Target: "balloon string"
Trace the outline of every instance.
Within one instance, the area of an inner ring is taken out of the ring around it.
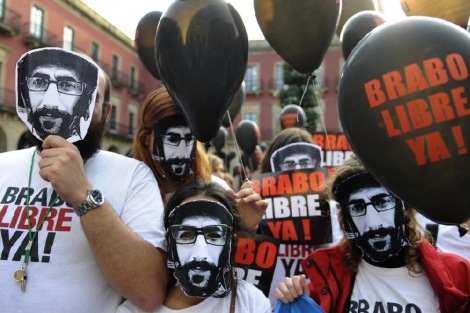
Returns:
[[[322,107],[322,105],[318,96],[317,88],[316,87],[314,83],[312,81],[313,89],[314,87],[314,92],[316,99],[317,103],[320,107],[320,120],[321,120],[325,135],[326,139],[327,145],[331,153],[332,153],[332,150],[328,134],[325,122],[324,115],[324,111]]]
[[[300,108],[305,95],[308,88],[309,83],[312,78],[314,78],[314,75],[313,74],[309,76],[307,81],[306,86],[303,92],[302,96],[300,100],[299,106]],[[299,122],[299,119],[300,109],[297,113],[297,120],[295,121]]]
[[[247,179],[247,175],[245,169],[245,167],[242,160],[241,155],[238,144],[236,138],[234,129],[230,114],[227,110],[227,114],[231,130],[232,134],[232,137],[234,142],[234,146],[239,160],[244,174],[245,180]]]

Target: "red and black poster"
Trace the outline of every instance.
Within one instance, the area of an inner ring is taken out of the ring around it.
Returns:
[[[330,176],[334,170],[334,168],[342,164],[346,159],[350,158],[353,153],[349,144],[344,134],[340,132],[334,133],[313,133],[312,137],[315,144],[322,148],[323,158],[323,165],[326,169],[329,176]]]
[[[268,206],[264,218],[260,224],[263,234],[280,239],[281,243],[318,245],[332,242],[331,221],[329,205],[323,194],[325,188],[326,174],[324,170],[316,168],[317,169],[305,169],[267,173],[252,177],[255,191],[260,194],[262,198],[268,201]]]
[[[240,231],[237,231],[238,241],[235,255],[234,266],[237,273],[237,277],[251,283],[261,290],[268,297],[276,266],[278,251],[279,250],[280,240],[272,237],[258,234],[252,234]]]

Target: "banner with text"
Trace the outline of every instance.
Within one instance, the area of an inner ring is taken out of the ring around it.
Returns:
[[[278,252],[280,244],[280,240],[272,237],[258,234],[252,234],[240,231],[237,231],[238,241],[237,248],[235,254],[234,267],[237,273],[237,277],[251,283],[261,290],[268,297],[276,266]]]
[[[275,237],[280,239],[281,243],[296,244],[306,244],[315,245],[329,243],[331,242],[331,218],[329,212],[329,205],[322,193],[325,188],[326,175],[324,169],[304,169],[269,173],[253,176],[251,180],[254,184],[253,188],[264,199],[268,201],[268,207],[265,216],[260,224],[263,234]]]

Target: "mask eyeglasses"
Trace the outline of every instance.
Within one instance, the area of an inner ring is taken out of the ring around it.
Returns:
[[[182,137],[178,135],[166,134],[167,135],[162,135],[162,137],[163,143],[168,145],[175,146],[179,146],[180,143],[183,139],[185,142],[186,146],[189,146],[193,144],[194,142],[194,136],[190,134],[186,135],[183,137]]]
[[[212,225],[200,228],[198,228],[186,225],[174,225],[169,228],[172,237],[176,242],[178,244],[191,244],[195,243],[198,235],[203,235],[207,244],[218,246],[224,246],[226,242],[226,239],[228,232],[233,230],[233,228],[223,224],[219,225]]]
[[[62,79],[56,81],[45,78],[39,77],[31,77],[27,79],[27,86],[30,91],[44,91],[48,90],[50,84],[55,83],[57,87],[58,92],[64,94],[77,96],[82,95],[84,89],[86,85],[85,83],[76,82],[68,80]]]
[[[367,212],[367,208],[370,204],[374,207],[377,212],[381,212],[389,210],[394,209],[396,205],[396,198],[391,195],[374,199],[373,201],[369,202],[358,203],[348,204],[347,207],[351,216],[354,217],[364,216]]]
[[[280,165],[281,170],[291,170],[296,169],[297,164],[301,169],[310,168],[314,168],[316,164],[316,160],[307,159],[303,159],[298,162],[290,161],[285,162]]]

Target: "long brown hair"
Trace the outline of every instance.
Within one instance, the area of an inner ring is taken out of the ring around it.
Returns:
[[[149,140],[153,132],[153,125],[155,121],[170,115],[177,113],[183,113],[170,96],[165,87],[162,87],[150,93],[141,106],[139,114],[142,124],[138,129],[133,144],[133,157],[138,160],[142,161],[149,166],[154,174],[159,186],[162,197],[165,201],[166,194],[175,190],[169,190],[165,183],[167,180],[160,166],[160,162],[152,159],[152,155],[149,151],[149,144],[151,147],[154,143]],[[206,180],[210,180],[211,175],[210,166],[203,145],[197,141],[196,155],[192,163],[193,172],[186,180],[181,182],[178,187],[191,180],[195,177],[199,177]]]
[[[415,210],[405,203],[405,233],[410,243],[410,246],[405,247],[405,264],[410,272],[419,273],[420,271],[415,265],[420,263],[418,250],[420,245],[423,240],[432,240],[429,233],[417,222]],[[338,201],[333,192],[336,188],[336,186],[349,177],[356,174],[361,173],[366,171],[363,165],[357,157],[353,156],[336,169],[333,175],[327,180],[326,189],[329,198],[333,200]],[[338,219],[343,233],[343,237],[339,244],[344,253],[343,262],[345,269],[351,272],[357,272],[358,265],[361,259],[361,251],[354,245],[354,239],[347,239],[345,235],[344,222],[341,205],[337,201],[338,215]]]

